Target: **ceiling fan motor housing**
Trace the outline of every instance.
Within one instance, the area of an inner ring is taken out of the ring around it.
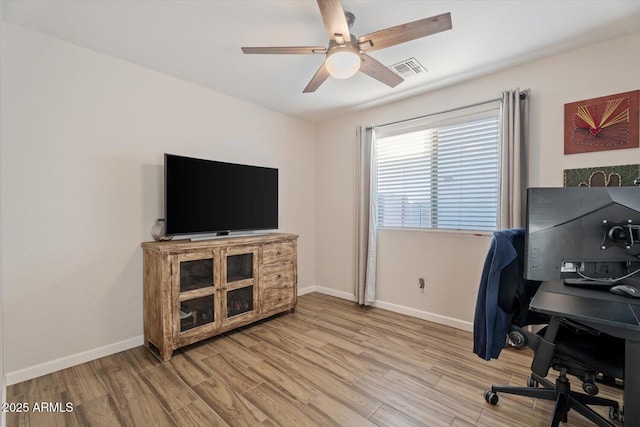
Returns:
[[[352,13],[348,11],[345,11],[344,13],[347,23],[349,30],[352,28],[355,21],[355,15]],[[352,37],[353,39],[353,34]]]

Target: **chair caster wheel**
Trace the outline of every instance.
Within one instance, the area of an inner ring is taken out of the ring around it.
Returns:
[[[624,423],[624,416],[622,411],[616,408],[610,407],[609,412],[609,419],[613,421],[618,421],[616,422]]]
[[[539,382],[533,378],[531,377],[530,376],[527,380],[527,386],[530,387],[535,388],[539,386]]]
[[[582,383],[582,388],[585,393],[589,395],[596,396],[599,392],[599,388],[593,383],[587,382]]]
[[[522,332],[518,331],[511,331],[508,335],[509,339],[514,346],[520,348],[525,347],[527,343],[527,339],[526,337]]]
[[[486,401],[490,404],[494,406],[497,405],[499,399],[497,394],[494,392],[490,390],[489,390],[485,392],[484,397]]]

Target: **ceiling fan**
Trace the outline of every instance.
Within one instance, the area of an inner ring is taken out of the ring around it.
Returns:
[[[366,53],[392,46],[443,31],[448,30],[452,28],[450,12],[377,31],[357,38],[350,34],[350,29],[356,19],[352,13],[344,11],[340,0],[317,0],[324,25],[330,39],[328,47],[318,46],[258,47],[241,47],[244,54],[325,54],[326,58],[323,64],[317,71],[303,91],[305,93],[313,92],[331,75],[337,78],[348,78],[360,71],[393,88],[405,80]]]

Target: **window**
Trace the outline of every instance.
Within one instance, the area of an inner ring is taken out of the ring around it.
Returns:
[[[377,183],[378,223],[379,227],[395,227],[460,230],[493,231],[497,229],[499,196],[500,118],[499,102],[440,115],[376,128],[375,155]]]

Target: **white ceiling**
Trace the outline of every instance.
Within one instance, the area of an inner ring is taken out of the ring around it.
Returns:
[[[324,60],[324,55],[243,55],[240,46],[326,46],[328,42],[316,0],[211,0],[207,1],[131,0],[65,0],[47,1],[3,0],[3,14],[6,21],[260,105],[312,121],[319,121],[343,112],[399,99],[540,58],[640,30],[640,0],[458,1],[342,0],[343,8],[357,16],[352,32],[356,37],[378,30],[450,11],[454,29],[371,53],[373,57],[388,66],[413,56],[429,71],[409,78],[393,89],[361,73],[348,80],[329,79],[314,93],[302,94],[303,89]]]

